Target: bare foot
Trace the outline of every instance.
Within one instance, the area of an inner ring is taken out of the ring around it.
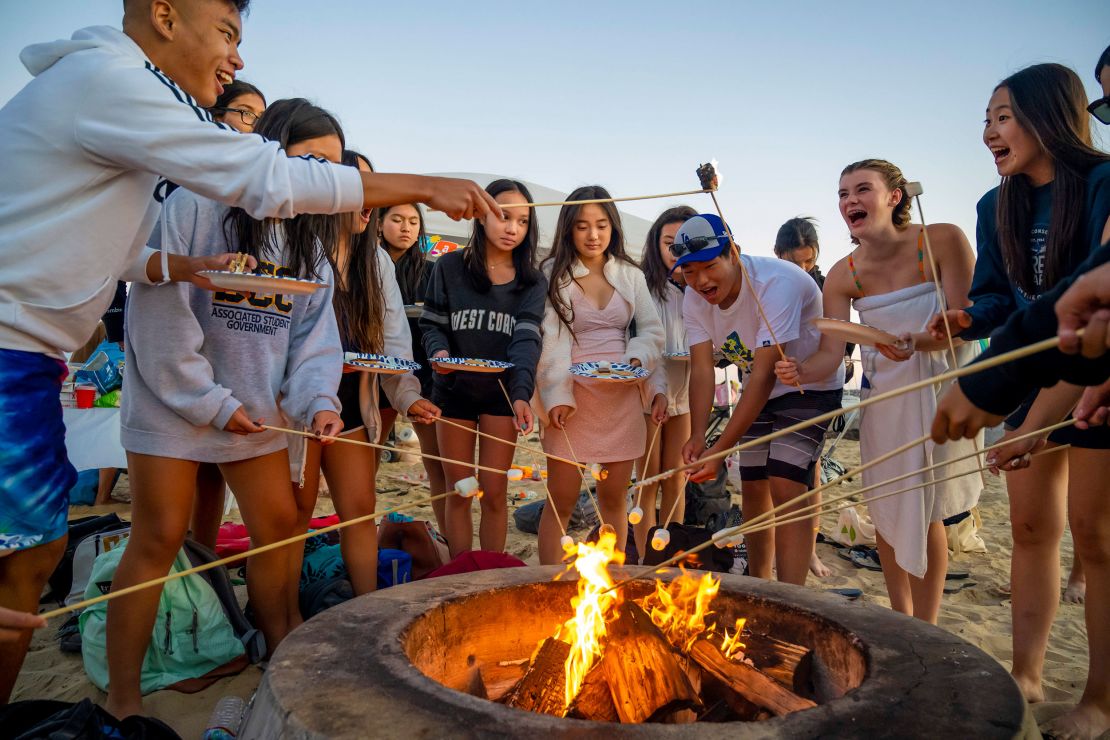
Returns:
[[[127,717],[135,715],[143,716],[144,712],[141,700],[136,704],[124,703],[117,704],[110,699],[104,703],[104,709],[110,714],[120,720],[126,719]]]
[[[1048,721],[1040,728],[1044,736],[1060,740],[1094,740],[1110,729],[1110,716],[1099,709],[1091,705],[1080,703],[1073,709]]]
[[[1017,674],[1012,674],[1012,677],[1017,684],[1025,700],[1031,704],[1039,703],[1045,701],[1045,696],[1042,684],[1039,679],[1035,679],[1031,680]]]
[[[1085,600],[1086,586],[1085,578],[1078,580],[1069,580],[1062,596],[1062,601],[1066,603],[1083,604]]]
[[[816,552],[812,552],[809,569],[817,578],[824,578],[830,576],[832,573],[830,569],[823,563]]]

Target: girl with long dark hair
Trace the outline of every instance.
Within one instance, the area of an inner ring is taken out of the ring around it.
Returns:
[[[533,202],[525,184],[504,178],[490,183],[485,190],[501,207],[503,219],[492,217],[475,221],[470,242],[466,249],[445,254],[436,262],[430,277],[420,324],[425,348],[431,360],[448,356],[512,362],[512,368],[502,375],[512,406],[499,386],[499,375],[437,369],[432,399],[442,410],[442,416],[464,426],[501,438],[506,444],[483,437],[478,439],[478,463],[498,470],[510,467],[518,432],[529,432],[534,420],[529,401],[533,394],[541,344],[540,333],[546,282],[534,263],[538,239],[534,208],[515,205]],[[507,477],[482,471],[477,474],[482,491],[479,536],[481,550],[503,552],[507,534]],[[473,548],[472,498],[449,496],[445,508],[445,533],[452,556]],[[456,460],[473,460],[477,434],[442,423],[437,428],[438,449],[444,457]],[[476,474],[473,466],[444,462],[447,487]]]
[[[614,204],[566,204],[560,210],[551,253],[542,266],[549,279],[537,397],[546,421],[543,444],[546,452],[579,461],[604,464],[609,474],[597,484],[597,493],[602,521],[616,528],[620,550],[626,549],[626,494],[634,462],[645,455],[647,430],[643,410],[648,390],[644,384],[577,382],[568,370],[573,364],[591,361],[617,361],[654,371],[660,362],[664,344],[664,330],[643,273],[626,254],[620,216]],[[539,529],[539,556],[542,564],[559,563],[562,557],[561,534],[569,522],[582,482],[579,469],[548,457],[549,489],[555,506],[545,506]],[[572,191],[567,201],[606,199],[612,196],[601,186],[585,186]],[[634,320],[637,336],[629,335]]]
[[[985,195],[977,205],[978,259],[970,295],[973,306],[948,310],[948,325],[963,338],[985,337],[1016,311],[1055,285],[1110,236],[1110,156],[1093,147],[1083,85],[1074,71],[1057,64],[1036,64],[1001,81],[988,102],[983,141],[992,154],[1002,184]],[[1076,558],[1083,562],[1087,580],[1087,622],[1091,662],[1087,686],[1077,711],[1067,721],[1100,713],[1103,731],[1110,716],[1110,546],[1106,536],[1105,502],[1110,499],[1110,481],[1103,472],[1110,468],[1110,431],[1105,427],[1084,430],[1068,427],[1041,438],[1011,444],[987,457],[1006,472],[1014,546],[1011,562],[1013,629],[1013,676],[1029,701],[1043,701],[1042,672],[1049,634],[1059,599],[1059,545],[1067,514],[1072,526]],[[1008,436],[1024,434],[1062,419],[1079,398],[1081,389],[1062,383],[1037,393],[1007,419]],[[1046,445],[1072,445],[1065,453],[1034,457],[1023,470],[1025,452]],[[945,318],[938,314],[929,325],[936,336],[944,337]]]
[[[412,360],[412,344],[401,294],[392,272],[392,261],[376,244],[375,210],[367,209],[341,217],[339,237],[328,256],[335,279],[333,303],[344,351],[380,354]],[[308,441],[302,486],[295,486],[298,508],[297,531],[306,531],[316,503],[320,471],[326,476],[333,504],[342,521],[363,517],[375,510],[375,480],[379,455],[370,448],[343,444],[326,446],[314,440]],[[378,439],[379,376],[360,372],[344,372],[336,392],[342,406],[343,438],[365,442]],[[343,529],[340,533],[340,550],[356,596],[376,589],[377,561],[376,523],[368,522]],[[398,407],[405,409],[412,420],[425,427],[437,417],[440,410],[421,396],[419,380],[410,373],[380,376],[381,391]],[[341,163],[368,172],[374,171],[369,160],[358,152],[344,150]]]
[[[682,463],[681,451],[690,434],[689,399],[690,366],[685,328],[682,316],[683,289],[672,280],[675,259],[670,250],[675,234],[682,223],[698,213],[690,206],[677,206],[665,210],[653,223],[646,237],[640,264],[653,302],[662,322],[664,333],[664,358],[659,369],[651,375],[648,385],[651,402],[645,413],[650,459],[646,456],[638,461],[637,474],[640,479],[677,467]],[[673,510],[673,520],[680,523],[684,520],[685,489],[683,476],[670,476],[660,485],[647,486],[639,492],[642,517],[634,526],[637,553],[645,553],[648,534],[657,521],[657,494],[662,491],[659,510],[665,516]]]
[[[287,436],[263,429],[261,423],[302,426],[322,435],[337,435],[342,428],[337,395],[342,365],[342,350],[332,305],[334,279],[327,255],[336,252],[343,216],[302,215],[289,219],[257,219],[180,187],[166,202],[161,221],[161,248],[175,254],[200,255],[237,250],[253,256],[264,273],[322,281],[326,286],[309,295],[199,291],[186,284],[132,287],[127,324],[127,376],[121,415],[121,442],[127,451],[133,498],[131,536],[112,583],[118,589],[165,575],[185,538],[199,463],[217,463],[235,496],[256,547],[293,535],[297,521]],[[140,674],[161,591],[153,587],[110,602],[108,613],[109,710],[119,718],[141,712]],[[301,556],[299,548],[281,548],[251,557],[247,588],[256,618],[270,652],[301,619],[290,591],[297,588]],[[288,156],[312,156],[339,163],[343,148],[343,132],[333,115],[301,99],[276,101],[259,122],[256,133],[279,144]]]

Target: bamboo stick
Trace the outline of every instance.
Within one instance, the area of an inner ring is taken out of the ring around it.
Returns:
[[[541,480],[547,499],[548,506],[550,505],[557,524],[563,537],[567,537],[567,531],[563,524],[553,497],[550,491],[548,480],[541,476]],[[502,380],[498,377],[498,383],[507,402],[510,411],[515,419],[515,410],[513,406],[511,398]],[[534,450],[532,453],[532,460],[535,471],[540,469],[537,453]],[[524,429],[520,429],[517,434],[522,434]]]
[[[518,442],[503,439],[495,435],[483,432],[476,428],[472,428],[442,416],[436,419],[437,422],[441,422],[449,425],[507,445],[513,446],[517,449],[528,452],[534,455],[538,453],[546,455],[551,458],[582,469],[586,469],[586,466],[569,459],[547,453],[536,449]],[[520,433],[518,429],[518,438]]]
[[[595,204],[614,203],[685,196],[714,192],[706,189],[684,191],[658,194],[607,198],[590,199],[571,201],[516,203],[502,204],[503,208],[529,207],[529,208]]]

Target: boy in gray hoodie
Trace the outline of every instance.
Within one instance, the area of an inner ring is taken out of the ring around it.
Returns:
[[[102,26],[76,32],[73,39],[28,47],[20,57],[35,78],[0,110],[0,161],[5,162],[5,177],[0,180],[0,422],[0,594],[0,606],[34,612],[41,589],[65,547],[67,495],[76,475],[67,460],[58,392],[65,369],[58,360],[85,342],[110,302],[118,279],[147,283],[177,279],[212,288],[195,273],[227,264],[227,256],[157,258],[145,245],[161,205],[153,198],[160,178],[166,178],[213,199],[245,208],[255,218],[292,216],[297,213],[335,213],[403,202],[422,201],[458,219],[494,212],[493,202],[475,183],[445,178],[372,174],[305,159],[287,158],[277,145],[254,136],[244,136],[213,122],[204,110],[244,65],[237,51],[247,0],[125,0],[123,31]],[[0,703],[8,698],[31,636],[28,631],[22,639],[0,645]]]

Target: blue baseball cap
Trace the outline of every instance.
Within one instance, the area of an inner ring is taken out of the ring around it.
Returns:
[[[675,269],[686,263],[708,261],[720,256],[729,245],[729,237],[724,222],[715,214],[699,214],[686,220],[676,233],[674,241],[670,249],[676,260]]]

